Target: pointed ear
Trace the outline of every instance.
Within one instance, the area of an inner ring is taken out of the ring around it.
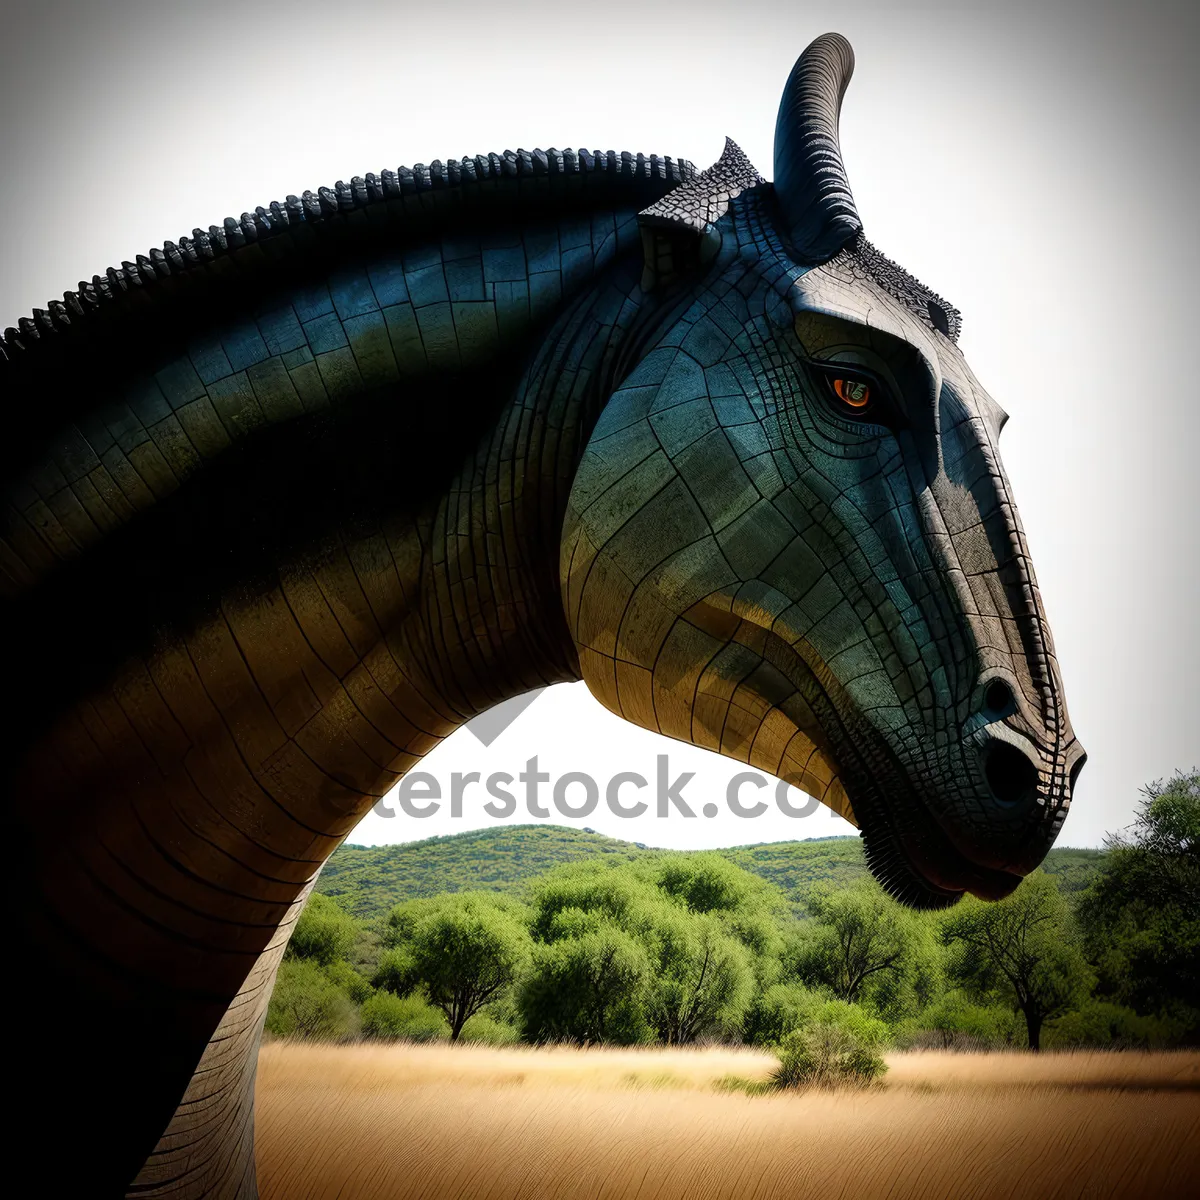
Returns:
[[[765,182],[736,143],[727,137],[724,150],[717,162],[690,181],[679,186],[637,216],[646,257],[641,287],[647,291],[666,284],[686,271],[711,260],[719,247],[720,240],[713,227],[728,208],[731,200],[743,191]]]

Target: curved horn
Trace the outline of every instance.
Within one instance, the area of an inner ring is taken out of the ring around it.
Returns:
[[[831,32],[815,39],[799,57],[787,81],[777,118],[774,152],[775,193],[782,208],[794,249],[806,262],[826,263],[862,230],[842,161],[838,136],[838,124],[841,102],[854,68],[854,53],[846,38]]]

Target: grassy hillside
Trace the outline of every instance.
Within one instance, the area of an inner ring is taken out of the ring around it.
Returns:
[[[557,865],[606,854],[623,861],[651,851],[645,846],[570,827],[527,824],[492,828],[408,843],[371,847],[345,844],[329,859],[317,883],[317,890],[334,897],[349,911],[362,918],[379,917],[402,899],[470,889],[519,890],[528,880]],[[776,884],[795,902],[813,882],[845,883],[866,873],[860,841],[852,836],[743,846],[718,851],[736,864]],[[1059,876],[1065,891],[1074,891],[1086,885],[1104,857],[1103,850],[1052,849],[1045,868]]]
[[[505,891],[520,887],[530,878],[560,864],[609,853],[626,860],[642,853],[645,847],[577,829],[559,826],[524,824],[429,838],[421,841],[373,847],[344,844],[329,858],[315,889],[334,897],[349,911],[362,918],[381,914],[403,899],[477,889]]]

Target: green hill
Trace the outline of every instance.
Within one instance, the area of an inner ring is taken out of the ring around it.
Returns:
[[[605,854],[627,860],[645,851],[643,846],[572,828],[526,824],[473,831],[407,843],[368,847],[345,843],[327,861],[315,889],[336,898],[347,910],[362,918],[382,914],[403,899],[466,890],[510,891],[557,865]]]
[[[401,900],[447,892],[478,889],[500,891],[519,890],[532,878],[560,864],[605,855],[624,861],[653,851],[645,846],[570,827],[526,824],[498,827],[414,842],[373,847],[345,844],[332,855],[317,881],[316,890],[336,898],[347,910],[364,919],[380,916]],[[860,841],[854,837],[837,837],[734,847],[718,851],[733,862],[777,885],[795,903],[805,890],[816,882],[846,883],[866,873]],[[1052,850],[1044,866],[1058,876],[1065,891],[1073,892],[1085,887],[1104,857],[1104,851],[1066,848]]]

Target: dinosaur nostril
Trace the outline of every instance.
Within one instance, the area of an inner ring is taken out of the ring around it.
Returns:
[[[991,740],[984,752],[984,772],[991,794],[999,802],[1008,806],[1031,800],[1036,793],[1038,784],[1038,771],[1027,756],[1010,743],[999,740]]]
[[[1013,696],[1011,690],[1003,680],[994,679],[987,686],[984,696],[984,705],[989,712],[997,714],[1006,713],[1013,703]]]

